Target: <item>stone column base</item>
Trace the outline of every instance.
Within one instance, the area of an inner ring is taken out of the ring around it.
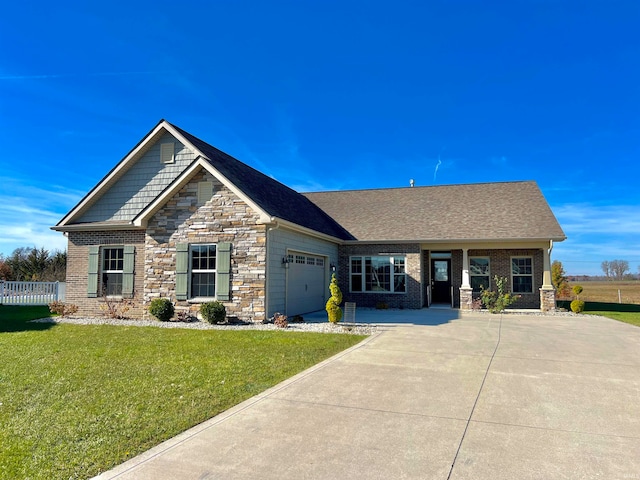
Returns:
[[[472,310],[472,306],[473,298],[472,299],[473,289],[469,288],[460,287],[460,310]]]
[[[555,289],[548,289],[540,288],[540,310],[543,312],[552,312],[556,310],[556,293]]]

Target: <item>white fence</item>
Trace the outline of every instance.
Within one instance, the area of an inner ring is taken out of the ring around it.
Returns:
[[[8,281],[0,282],[0,304],[11,305],[45,305],[57,300],[64,300],[66,283],[57,282],[30,282]]]

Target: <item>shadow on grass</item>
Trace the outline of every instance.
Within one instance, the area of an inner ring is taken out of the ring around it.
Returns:
[[[0,305],[0,333],[9,332],[34,331],[42,331],[52,329],[56,324],[52,323],[38,323],[30,322],[30,320],[49,317],[51,315],[48,306],[24,306]]]

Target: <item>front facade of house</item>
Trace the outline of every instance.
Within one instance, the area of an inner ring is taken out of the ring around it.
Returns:
[[[335,271],[345,299],[369,308],[383,303],[392,308],[423,308],[439,302],[458,308],[468,308],[481,286],[493,285],[493,276],[507,277],[512,290],[522,296],[515,308],[555,309],[555,293],[551,284],[550,255],[553,242],[564,240],[564,235],[535,182],[427,187],[299,194],[164,120],[160,122],[86,197],[53,228],[68,236],[67,302],[77,304],[81,315],[96,315],[113,303],[126,310],[127,317],[144,318],[152,298],[169,297],[178,309],[196,313],[203,302],[217,300],[225,304],[229,316],[245,321],[261,321],[277,312],[294,315],[323,309],[329,295],[328,284]],[[493,208],[494,204],[510,204],[509,212]]]

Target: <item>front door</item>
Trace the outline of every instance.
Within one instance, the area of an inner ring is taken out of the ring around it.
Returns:
[[[451,269],[451,259],[431,259],[431,272],[432,302],[435,303],[451,303],[451,277],[450,273]]]

